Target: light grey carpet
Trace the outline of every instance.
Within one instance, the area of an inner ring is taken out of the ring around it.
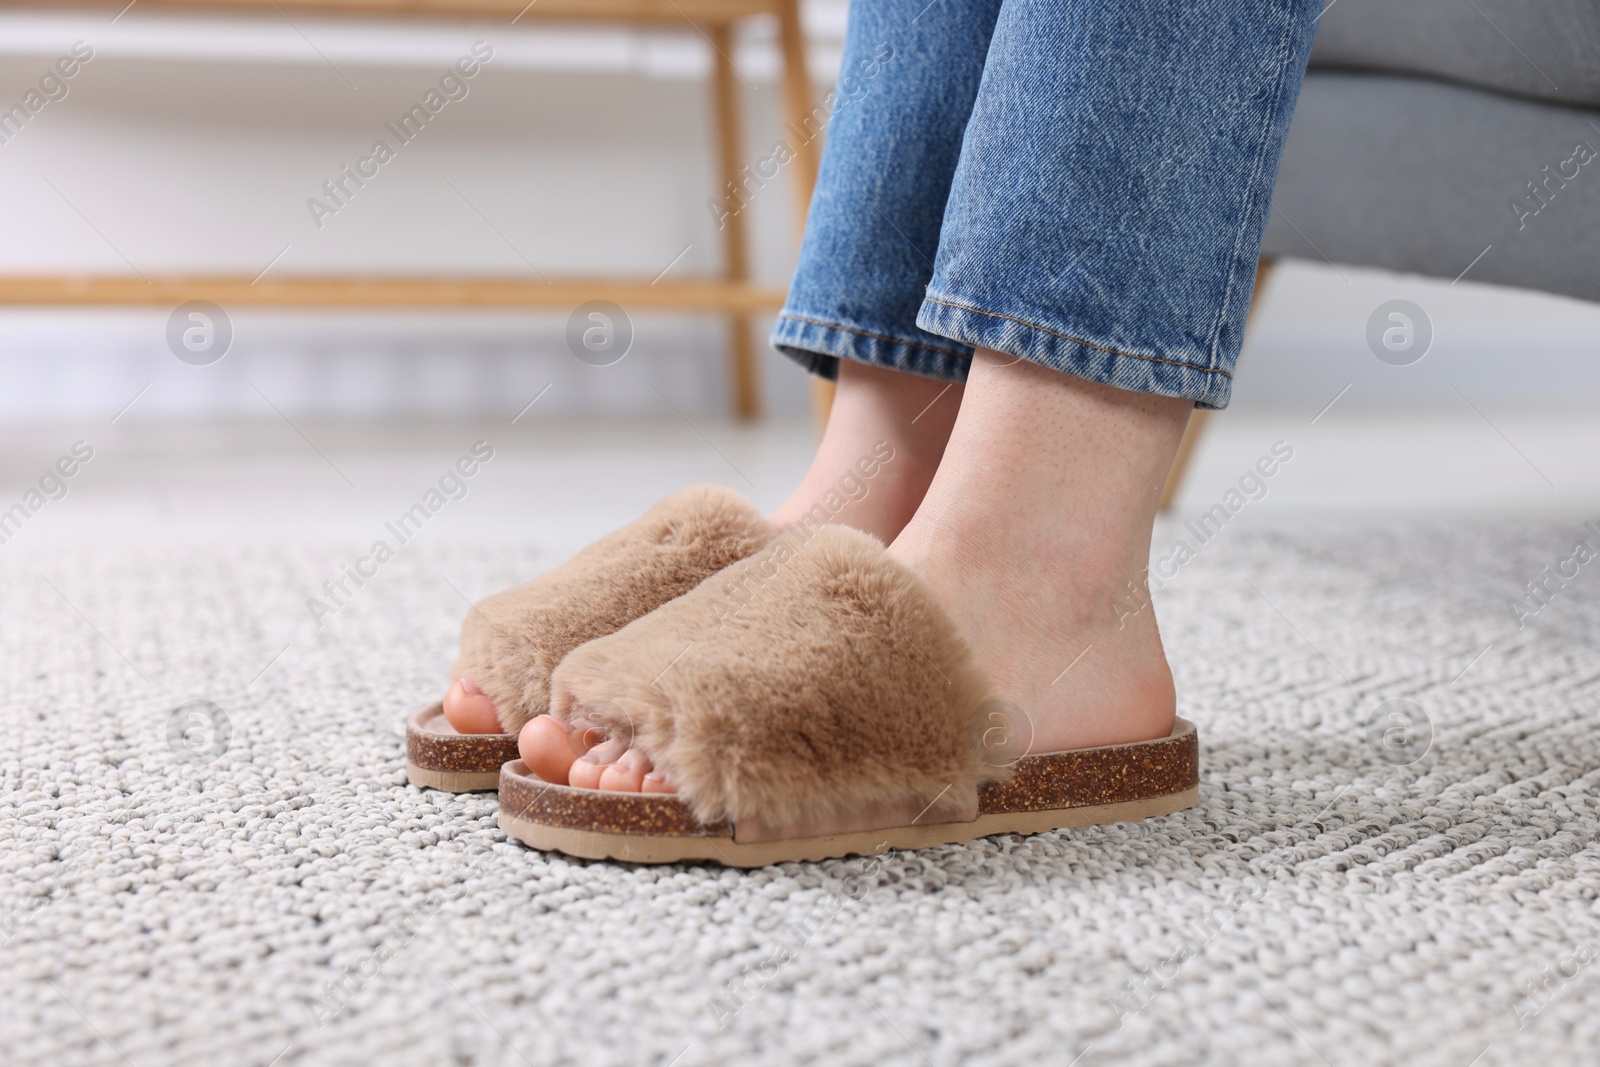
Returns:
[[[1577,523],[1271,526],[1225,530],[1158,599],[1186,713],[1203,731],[1203,806],[1164,820],[746,874],[711,868],[636,869],[535,854],[501,838],[492,796],[456,797],[403,784],[401,717],[437,693],[463,602],[552,562],[528,548],[408,548],[318,632],[304,602],[352,553],[317,549],[111,549],[0,559],[0,940],[0,1061],[9,1064],[907,1064],[1591,1064],[1600,1042],[1600,849],[1595,846],[1600,755],[1600,562],[1590,563],[1519,631],[1506,601],[1596,533]],[[180,761],[166,731],[172,709],[193,698],[214,701],[231,720],[230,747],[210,765]],[[1370,736],[1364,721],[1389,699],[1414,700],[1432,722],[1432,747],[1412,766]]]

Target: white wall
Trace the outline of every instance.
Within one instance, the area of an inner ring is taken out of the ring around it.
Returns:
[[[0,147],[0,271],[217,271],[253,275],[279,256],[273,270],[620,274],[683,278],[720,269],[720,239],[705,201],[716,191],[709,149],[708,46],[694,32],[607,32],[526,22],[515,27],[267,17],[188,20],[133,10],[112,26],[109,12],[0,14],[0,101],[20,96],[75,39],[91,41],[96,56],[20,134]],[[287,410],[443,414],[516,406],[553,380],[542,410],[661,410],[660,388],[689,410],[726,410],[726,324],[708,316],[638,315],[633,351],[615,368],[587,368],[565,348],[563,314],[316,314],[234,311],[235,344],[224,362],[201,369],[180,364],[165,348],[165,310],[0,311],[0,418],[115,411],[149,381],[155,383],[127,417],[265,411],[258,388]],[[480,38],[490,40],[496,55],[443,112],[336,215],[316,226],[306,205],[324,181],[361,156],[395,119]],[[746,79],[747,157],[764,157],[777,133],[770,34],[758,26],[743,38],[734,59]],[[781,286],[792,267],[794,222],[785,174],[749,208],[759,278]],[[806,404],[803,376],[769,352],[766,392],[772,409],[800,411]],[[824,4],[811,14],[819,67],[837,63],[841,7]]]
[[[1277,267],[1253,316],[1236,374],[1236,408],[1306,407],[1314,413],[1348,384],[1341,405],[1461,408],[1464,394],[1474,402],[1492,401],[1525,409],[1551,406],[1600,408],[1600,305],[1543,294],[1328,265],[1320,262],[1290,260]],[[1393,299],[1409,299],[1426,313],[1434,332],[1430,350],[1412,366],[1393,366],[1376,358],[1367,343],[1367,322],[1379,306]]]
[[[721,258],[706,199],[715,191],[707,147],[706,46],[694,33],[626,33],[524,23],[511,27],[264,17],[185,19],[132,8],[113,25],[110,12],[0,12],[0,102],[19,97],[75,39],[90,41],[96,56],[20,134],[0,147],[0,272],[219,270],[253,275],[277,258],[272,270],[656,274],[682,252],[672,277],[716,271]],[[166,311],[0,310],[0,418],[14,420],[114,413],[143,389],[127,417],[269,413],[263,395],[288,412],[364,414],[514,412],[551,382],[541,412],[666,411],[664,393],[688,411],[726,411],[725,325],[705,316],[637,315],[634,350],[614,368],[585,367],[566,350],[563,314],[379,314],[234,312],[235,344],[221,364],[198,368],[179,363],[165,348]],[[1459,389],[1535,400],[1600,398],[1600,311],[1587,305],[1519,294],[1407,281],[1311,267],[1285,270],[1272,287],[1245,358],[1241,404],[1317,404],[1351,382],[1351,398],[1454,402]],[[353,161],[478,38],[492,41],[496,58],[442,114],[337,215],[316,226],[305,204],[342,165]],[[1366,315],[1399,286],[1433,313],[1439,339],[1416,368],[1389,368],[1371,357],[1362,341]],[[770,33],[760,28],[742,40],[735,59],[747,79],[747,157],[761,158],[777,135]],[[790,194],[781,175],[751,206],[759,278],[781,286],[794,254]],[[836,66],[844,4],[829,0],[807,10],[820,82]],[[800,411],[806,404],[802,376],[769,352],[765,388],[774,411]]]

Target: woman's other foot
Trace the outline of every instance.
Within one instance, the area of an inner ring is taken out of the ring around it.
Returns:
[[[845,360],[823,440],[801,485],[767,520],[779,530],[810,523],[851,525],[889,543],[912,516],[938,467],[960,404],[961,386]],[[545,690],[505,676],[520,671],[547,675],[560,657],[523,655],[518,634],[539,629],[538,612],[547,610],[548,593],[539,581],[504,592],[475,608],[464,627],[461,663],[490,677],[461,677],[451,686],[443,701],[446,718],[459,733],[496,734],[504,730],[494,699],[483,690],[521,696],[531,689],[540,697]],[[616,628],[630,620],[611,610]],[[510,716],[515,726],[528,720],[521,713]],[[688,590],[675,587],[672,596]],[[522,626],[523,617],[536,621]]]
[[[450,687],[442,701],[445,718],[459,734],[498,734],[503,732],[493,701],[470,679],[462,677],[456,680]]]
[[[828,523],[852,526],[890,543],[915,513],[941,462],[961,401],[963,386],[843,359],[840,364],[838,384],[824,434],[809,469],[794,493],[767,517],[778,529]]]
[[[584,643],[613,632],[700,584],[708,577],[763,550],[778,533],[753,504],[732,489],[698,485],[661,500],[637,520],[591,544],[554,570],[475,604],[463,621],[459,654],[452,670],[453,682],[443,701],[446,718],[459,733],[516,733],[532,717],[549,709],[549,676],[568,652]]]

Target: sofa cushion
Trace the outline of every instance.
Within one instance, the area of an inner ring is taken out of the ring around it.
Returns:
[[[1600,302],[1600,112],[1537,102],[1424,78],[1312,71],[1305,81],[1280,166],[1263,253],[1410,272],[1450,279],[1466,272],[1466,279],[1547,291]]]
[[[1425,75],[1512,94],[1581,105],[1600,106],[1600,3],[1595,0],[1378,0],[1334,0],[1325,7],[1311,59],[1311,67],[1357,69]]]

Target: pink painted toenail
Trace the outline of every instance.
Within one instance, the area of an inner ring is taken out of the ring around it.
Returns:
[[[643,776],[640,791],[647,793],[674,793],[675,789],[667,776],[660,772],[653,771]]]
[[[470,695],[480,695],[484,692],[474,681],[463,676],[459,681],[464,692]]]

